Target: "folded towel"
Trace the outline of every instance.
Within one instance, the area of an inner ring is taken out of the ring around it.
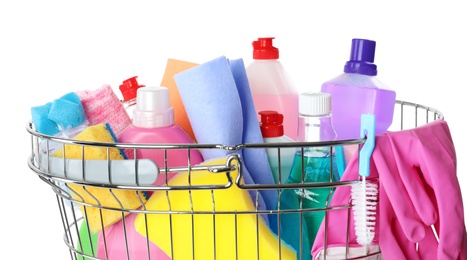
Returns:
[[[283,241],[279,241],[278,237],[270,230],[262,218],[258,218],[255,214],[242,214],[246,212],[254,212],[257,208],[249,196],[247,190],[239,188],[235,184],[226,189],[220,188],[212,190],[203,189],[160,191],[155,191],[144,207],[148,210],[157,212],[157,214],[138,214],[135,221],[136,231],[158,246],[168,255],[175,259],[201,259],[205,260],[214,259],[240,259],[244,260],[251,259],[296,259],[296,255],[293,249]],[[234,160],[229,162],[226,158],[218,158],[203,162],[201,166],[235,166],[235,170],[225,173],[214,173],[208,170],[192,172],[182,172],[170,180],[168,186],[172,187],[192,185],[207,187],[205,185],[217,185],[222,186],[228,183],[228,175],[233,182],[238,178],[238,161]],[[169,210],[175,212],[185,212],[189,214],[163,214]]]
[[[125,128],[131,124],[131,119],[128,114],[122,103],[109,85],[104,85],[93,91],[86,90],[77,92],[81,100],[89,125],[94,125],[102,123],[109,123],[117,138],[118,138]]]
[[[238,145],[248,141],[262,143],[262,137],[256,115],[250,99],[245,73],[241,60],[234,61],[231,65],[226,57],[223,56],[179,73],[174,76],[176,82],[198,143],[215,143],[227,145]],[[265,151],[247,152],[249,166],[245,160],[246,156],[242,151],[238,151],[244,163],[242,172],[245,183],[250,184],[254,183],[261,184],[273,184],[274,181]],[[263,199],[267,209],[274,209],[277,202],[277,193],[273,191],[261,190],[259,203]],[[205,149],[201,151],[205,160],[222,157],[232,152],[218,149]],[[256,196],[253,191],[251,196]]]
[[[80,204],[80,209],[90,228],[91,232],[95,233],[122,219],[123,216],[129,213],[117,210],[121,209],[134,209],[140,207],[142,202],[146,202],[146,197],[144,193],[130,190],[118,189],[112,189],[96,187],[90,187],[72,184],[67,185],[74,200],[91,204],[93,206],[84,206]],[[72,159],[82,159],[83,148],[84,150],[84,159],[89,160],[121,160],[125,159],[125,155],[120,149],[91,146],[86,146],[71,144],[66,144],[64,150],[61,148],[52,154],[53,156]],[[88,127],[74,138],[76,140],[101,142],[106,143],[115,143],[116,139],[110,126],[102,123]],[[118,209],[116,210],[108,210],[104,208]],[[108,174],[106,171],[101,174]],[[101,211],[100,207],[104,207]]]
[[[194,141],[196,141],[196,137],[191,126],[191,124],[186,112],[185,107],[181,99],[180,94],[173,76],[178,73],[193,67],[197,66],[199,64],[179,60],[173,59],[168,59],[163,77],[161,82],[161,86],[167,87],[169,91],[170,103],[174,110],[174,117],[175,123],[181,127]]]

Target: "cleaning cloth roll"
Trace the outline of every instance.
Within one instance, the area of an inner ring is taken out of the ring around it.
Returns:
[[[262,143],[262,139],[256,115],[252,115],[254,107],[251,102],[251,95],[246,88],[243,62],[239,60],[233,62],[233,72],[230,64],[226,57],[223,56],[179,73],[174,76],[198,143],[217,143],[227,145],[238,145],[247,141]],[[241,149],[240,154],[244,164],[243,176],[246,184],[273,184],[274,182],[270,167],[267,163],[267,156],[260,151],[247,153],[249,157],[247,162]],[[261,190],[260,195],[264,200],[266,208],[273,209],[277,199],[277,193],[273,191]],[[205,160],[225,156],[229,151],[217,149],[206,149],[201,151]],[[256,121],[256,125],[252,122],[254,117]],[[245,164],[250,161],[250,165]]]

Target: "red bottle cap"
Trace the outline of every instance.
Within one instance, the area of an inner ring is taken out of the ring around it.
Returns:
[[[276,111],[272,111],[268,110],[266,111],[261,111],[258,113],[261,117],[260,126],[261,132],[263,137],[279,137],[284,135],[283,120],[284,116]]]
[[[279,52],[278,48],[274,47],[272,43],[274,38],[275,37],[267,37],[263,38],[258,38],[258,40],[257,41],[253,41],[252,46],[253,44],[253,59],[278,59],[279,57]]]
[[[128,101],[136,98],[137,90],[139,88],[145,86],[143,85],[139,85],[136,79],[138,77],[136,76],[133,77],[128,79],[123,81],[123,82],[119,87],[120,90],[124,99],[123,101],[126,102]]]

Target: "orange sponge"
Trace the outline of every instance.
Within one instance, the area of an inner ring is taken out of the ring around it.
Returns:
[[[76,202],[83,202],[91,205],[84,205],[80,204],[80,209],[82,213],[87,219],[91,232],[95,233],[109,226],[122,219],[128,212],[121,211],[121,209],[135,209],[142,206],[142,202],[147,202],[143,193],[131,190],[113,189],[77,185],[75,184],[68,184],[71,194]],[[108,160],[107,155],[110,154],[110,160],[121,160],[125,159],[123,153],[117,148],[109,148],[93,146],[86,146],[71,144],[65,144],[64,153],[62,148],[53,153],[53,156],[72,159],[82,159],[83,149],[84,151],[84,159],[89,160]],[[96,125],[90,126],[77,135],[74,139],[76,140],[102,142],[103,143],[115,143],[116,141],[111,128],[108,124],[101,123]],[[106,208],[111,208],[116,210],[104,209]],[[101,174],[108,174],[106,171]]]
[[[197,66],[199,64],[179,60],[173,59],[168,59],[166,66],[165,72],[162,80],[161,85],[167,87],[169,91],[170,103],[174,110],[174,117],[175,123],[179,125],[186,132],[196,141],[196,137],[195,136],[188,117],[183,103],[181,99],[179,91],[177,87],[174,79],[174,75],[178,73],[193,67]]]

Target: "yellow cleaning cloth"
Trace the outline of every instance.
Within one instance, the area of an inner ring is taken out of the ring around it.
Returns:
[[[195,214],[159,214],[141,213],[136,217],[135,226],[137,232],[146,237],[162,249],[165,253],[173,258],[186,260],[191,259],[201,259],[205,260],[216,259],[228,260],[239,259],[245,260],[252,259],[278,259],[281,253],[281,259],[296,259],[295,251],[282,241],[279,245],[279,239],[264,222],[260,215],[254,214],[255,207],[247,191],[239,188],[235,184],[227,189],[207,190],[193,190],[156,191],[147,202],[145,206],[148,211],[170,211],[175,212],[179,211],[190,212],[192,208]],[[187,172],[180,173],[169,181],[169,186],[192,185],[212,185],[229,183],[226,173],[212,173],[208,171],[197,171],[191,173],[190,179]],[[205,162],[200,165],[226,165],[226,157]],[[239,173],[236,169],[229,173],[234,182]],[[222,212],[232,212],[234,211],[240,212],[236,214],[222,214]],[[202,215],[195,213],[203,211]],[[253,213],[243,213],[251,210]],[[147,223],[148,233],[146,233],[146,224]],[[216,214],[208,213],[216,211]],[[234,162],[237,168],[238,164]]]
[[[193,67],[197,66],[199,64],[179,60],[173,59],[168,59],[166,66],[164,75],[162,80],[161,85],[167,87],[169,91],[170,103],[174,109],[174,119],[176,124],[177,124],[186,132],[196,141],[196,137],[195,136],[188,117],[183,103],[180,96],[176,83],[174,79],[174,75],[178,73]]]
[[[109,226],[122,219],[128,212],[113,210],[100,209],[98,206],[121,209],[122,207],[126,209],[134,209],[141,206],[141,201],[145,203],[146,199],[142,192],[138,192],[130,190],[113,189],[94,187],[89,187],[73,184],[68,184],[70,192],[75,200],[79,202],[84,202],[96,206],[86,206],[80,205],[80,209],[84,217],[87,215],[87,219],[91,232],[95,233]],[[65,158],[74,159],[82,159],[83,148],[84,146],[84,158],[87,160],[107,160],[107,148],[103,147],[65,144]],[[77,135],[74,139],[76,140],[102,142],[103,143],[115,143],[115,138],[111,129],[108,124],[101,123],[96,125],[90,126]],[[124,158],[118,148],[109,148],[110,160],[123,160]],[[61,148],[52,155],[63,158],[63,149]],[[109,174],[106,172],[103,174]]]

